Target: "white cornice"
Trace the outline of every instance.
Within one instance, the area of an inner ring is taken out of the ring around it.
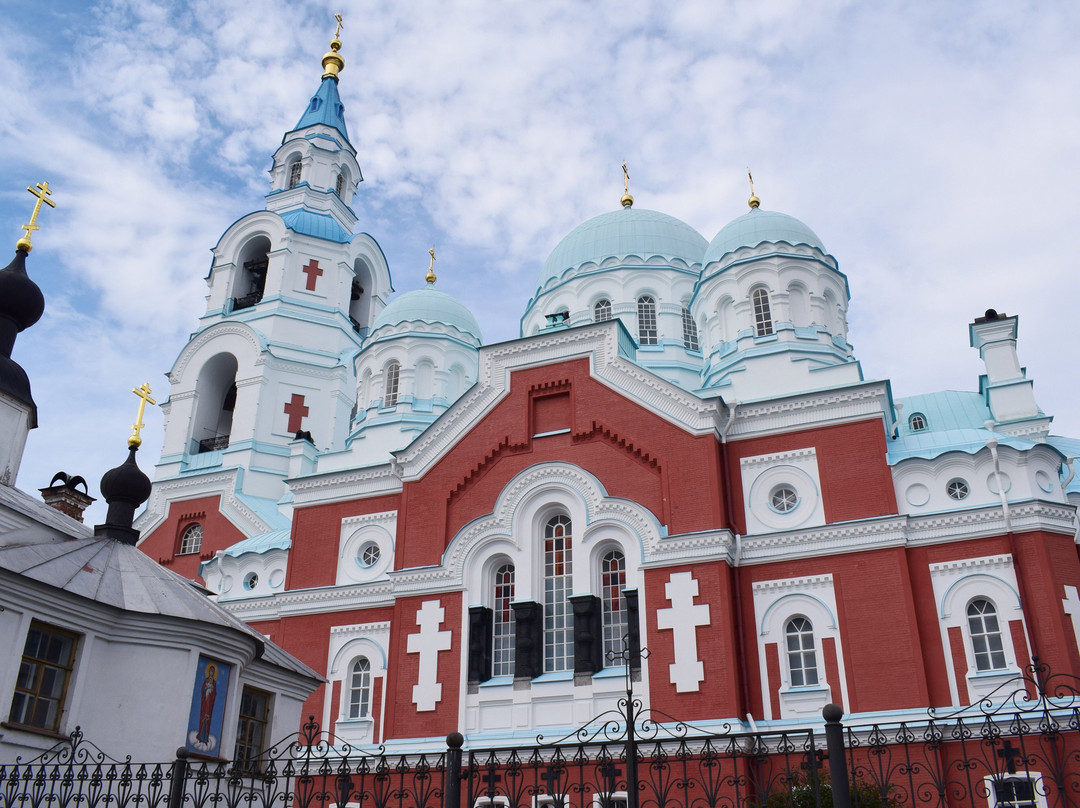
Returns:
[[[293,590],[264,597],[219,602],[219,606],[243,621],[248,623],[302,615],[341,612],[359,609],[393,605],[395,595],[389,582],[382,581],[372,583]]]
[[[392,464],[382,464],[377,466],[319,474],[287,480],[287,484],[294,495],[294,506],[317,505],[388,494],[401,493],[402,481]]]
[[[932,545],[979,538],[1006,535],[1007,529],[1000,505],[969,510],[920,516],[892,516],[837,524],[801,531],[745,536],[740,539],[739,566],[747,566],[803,558],[827,556],[893,547],[908,547]],[[1041,531],[1072,536],[1075,532],[1073,506],[1042,501],[1010,503],[1010,516],[1014,534]]]
[[[931,576],[942,573],[958,571],[971,571],[980,570],[984,571],[1013,568],[1013,560],[1011,555],[998,555],[975,558],[967,558],[929,565]]]
[[[833,587],[833,577],[831,573],[823,575],[753,582],[752,592],[782,592],[786,590],[796,590],[802,592],[816,589],[829,588]]]
[[[821,427],[838,423],[872,419],[889,419],[889,396],[887,382],[871,381],[845,387],[739,404],[736,418],[729,432],[729,440],[735,440]]]

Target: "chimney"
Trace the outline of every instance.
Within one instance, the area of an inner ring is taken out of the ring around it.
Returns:
[[[1013,425],[1007,432],[1011,434],[1023,434],[1036,440],[1048,434],[1050,419],[1040,411],[1035,399],[1032,380],[1026,378],[1026,373],[1019,362],[1016,346],[1018,330],[1018,318],[990,309],[969,325],[970,344],[979,351],[987,372],[980,379],[980,389],[993,417],[996,426]]]
[[[81,476],[71,476],[62,471],[56,473],[50,483],[50,487],[39,489],[43,499],[47,505],[82,523],[85,510],[96,500],[88,494],[87,484]],[[83,491],[76,489],[81,484]]]

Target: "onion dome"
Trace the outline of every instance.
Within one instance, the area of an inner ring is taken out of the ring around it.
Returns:
[[[124,463],[108,471],[103,475],[100,485],[101,494],[109,505],[105,524],[95,526],[95,536],[111,538],[129,544],[135,544],[140,533],[132,527],[135,509],[148,499],[151,493],[151,481],[138,467],[135,458],[138,446],[130,446],[128,457]]]
[[[755,206],[747,213],[735,219],[722,228],[709,245],[702,263],[706,265],[744,247],[752,248],[764,243],[785,243],[791,245],[808,245],[826,254],[823,242],[806,224],[791,216],[775,211],[762,209]]]
[[[559,242],[547,259],[539,276],[538,288],[543,288],[554,279],[559,279],[589,263],[600,265],[610,258],[621,259],[634,255],[644,261],[659,255],[667,263],[683,263],[689,266],[700,263],[707,245],[706,240],[692,227],[678,219],[663,213],[626,206],[621,209],[597,216],[578,226]]]
[[[482,335],[477,321],[471,312],[455,298],[437,290],[430,283],[424,288],[404,293],[393,301],[379,314],[374,323],[370,333],[375,334],[380,328],[396,326],[406,322],[420,322],[451,327],[475,339],[478,343],[482,342]]]
[[[44,312],[44,299],[40,289],[26,274],[25,261],[27,253],[24,249],[18,249],[12,262],[0,272],[0,394],[6,394],[30,407],[30,428],[36,427],[36,406],[32,398],[30,382],[23,368],[10,358],[17,334],[36,323]]]
[[[9,265],[0,271],[0,321],[8,321],[15,326],[10,336],[13,343],[15,334],[35,324],[44,313],[44,299],[40,288],[27,276],[25,264],[27,252],[18,250]],[[0,336],[0,349],[9,356],[11,346]],[[6,324],[2,324],[0,330],[5,329]]]

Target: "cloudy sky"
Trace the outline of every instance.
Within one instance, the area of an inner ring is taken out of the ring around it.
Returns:
[[[27,491],[45,486],[59,469],[87,476],[94,496],[102,472],[122,459],[137,401],[129,389],[148,380],[161,401],[168,391],[163,377],[203,311],[211,246],[235,218],[262,207],[271,155],[317,87],[335,10],[345,14],[341,95],[365,179],[355,204],[362,228],[383,245],[398,293],[422,286],[429,245],[439,249],[440,288],[459,297],[478,314],[487,343],[513,338],[543,259],[575,224],[619,206],[622,159],[629,162],[636,205],[681,217],[708,238],[746,209],[746,168],[751,166],[763,206],[800,217],[818,233],[851,281],[850,336],[868,378],[890,378],[897,396],[943,389],[976,390],[982,363],[968,344],[967,324],[990,306],[1021,317],[1019,355],[1058,434],[1080,435],[1074,317],[1080,305],[1075,252],[1063,242],[1080,220],[1080,4],[1066,0],[923,1],[645,0],[411,0],[261,0],[256,5],[227,0],[0,0],[6,30],[0,58],[0,230],[13,246],[34,202],[25,186],[48,179],[58,208],[44,212],[28,267],[48,300],[43,321],[20,336],[13,355],[30,373],[40,415],[17,483]],[[140,463],[149,472],[162,442],[162,413],[150,411]]]

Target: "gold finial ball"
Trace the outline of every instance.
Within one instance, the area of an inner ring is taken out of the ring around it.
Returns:
[[[425,276],[425,279],[428,284],[434,284],[437,279],[435,273],[430,268]]]
[[[16,242],[16,250],[28,253],[32,251],[33,245],[29,238],[24,236]]]
[[[748,205],[751,209],[755,209],[759,208],[760,204],[760,200],[757,196],[752,194],[748,200]]]
[[[628,208],[632,207],[634,200],[633,196],[627,192],[621,198],[621,203],[624,208]]]
[[[339,51],[342,45],[341,41],[335,38],[330,43],[331,50],[326,53],[322,58],[322,65],[325,71],[322,78],[337,78],[338,74],[344,69],[345,62]]]
[[[128,438],[127,445],[131,448],[135,448],[137,449],[141,446],[142,442],[141,438],[137,435],[133,435]]]

